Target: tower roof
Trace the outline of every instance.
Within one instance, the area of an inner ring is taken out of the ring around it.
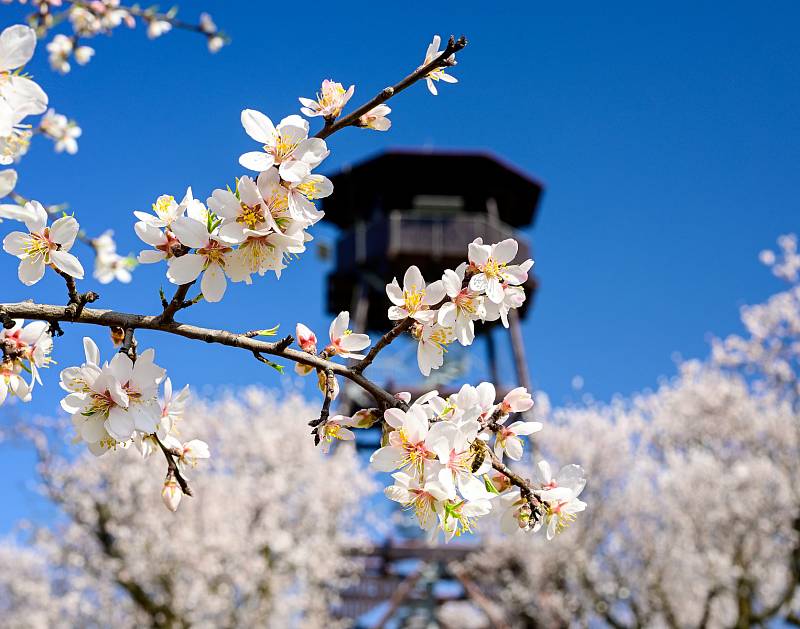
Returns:
[[[493,198],[499,219],[511,226],[520,227],[534,223],[543,187],[538,181],[490,153],[477,152],[408,150],[391,149],[331,175],[335,191],[333,195],[323,199],[322,207],[326,214],[326,220],[342,228],[350,227],[355,221],[368,219],[377,213],[386,213],[396,209],[410,209],[415,207],[417,199],[448,197],[458,200],[460,210],[466,212],[486,212]]]

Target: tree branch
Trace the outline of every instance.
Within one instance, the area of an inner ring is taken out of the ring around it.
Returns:
[[[360,118],[377,106],[387,101],[395,95],[409,87],[436,69],[453,65],[455,62],[448,61],[451,56],[465,48],[468,42],[463,35],[456,40],[452,35],[444,51],[432,61],[423,65],[394,85],[386,88],[370,100],[352,112],[338,119],[326,122],[324,126],[314,137],[323,139],[347,126],[357,126]]]

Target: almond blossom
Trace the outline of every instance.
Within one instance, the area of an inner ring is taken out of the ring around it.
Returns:
[[[434,82],[443,81],[449,83],[458,83],[456,78],[446,73],[444,68],[440,67],[433,70],[426,75],[426,81],[429,91],[434,95],[439,94]],[[422,66],[426,65],[441,55],[443,51],[440,50],[441,38],[439,35],[435,35],[427,48],[425,57]],[[455,65],[455,53],[446,59],[451,65]]]
[[[444,362],[444,355],[447,350],[447,346],[454,341],[452,328],[442,326],[438,324],[432,325],[417,325],[412,332],[418,342],[417,351],[418,366],[423,376],[429,376],[431,371],[440,368]]]
[[[384,103],[373,108],[359,118],[359,126],[380,131],[388,131],[392,123],[387,117],[391,112],[391,108]]]
[[[334,441],[351,441],[355,439],[355,434],[347,427],[352,425],[352,418],[341,415],[336,415],[317,426],[315,432],[319,439],[321,444],[321,451],[325,454],[329,453],[331,446]]]
[[[35,383],[43,384],[38,370],[47,367],[53,362],[50,356],[53,346],[52,337],[48,330],[48,323],[41,321],[35,321],[25,325],[23,320],[14,320],[14,326],[0,330],[0,345],[3,351],[3,359],[0,363],[0,406],[10,393],[25,402],[31,400],[31,393]],[[23,377],[23,373],[31,373],[31,383],[26,382]]]
[[[217,189],[207,201],[207,206],[224,220],[219,233],[220,238],[230,243],[238,244],[250,237],[258,237],[281,231],[274,217],[288,207],[287,191],[280,183],[278,172],[274,167],[259,173],[256,184],[252,178],[244,176],[239,179],[237,188],[238,196],[228,190]]]
[[[406,509],[413,511],[421,528],[431,533],[435,533],[438,524],[437,513],[437,505],[442,502],[448,500],[451,496],[435,478],[428,478],[422,481],[417,477],[401,471],[392,474],[395,483],[385,488],[384,493],[389,499],[399,503]]]
[[[218,238],[209,234],[205,225],[189,217],[181,217],[173,222],[171,227],[176,236],[183,245],[195,249],[195,253],[188,253],[182,256],[169,258],[167,276],[172,283],[181,285],[193,282],[202,274],[201,289],[204,299],[210,302],[217,302],[221,300],[227,288],[226,273],[230,272],[225,268],[231,256],[232,248]]]
[[[386,294],[394,305],[389,308],[388,314],[389,320],[399,320],[409,317],[423,323],[432,323],[436,318],[436,312],[430,309],[441,301],[445,294],[445,287],[440,279],[427,285],[418,267],[412,266],[407,269],[403,279],[403,288],[401,289],[395,277],[386,287]]]
[[[379,471],[388,472],[401,468],[409,470],[417,477],[422,477],[426,462],[438,458],[433,448],[436,441],[443,438],[443,424],[434,424],[434,430],[429,431],[428,420],[424,410],[418,405],[412,405],[407,412],[395,408],[385,410],[384,417],[386,423],[394,429],[389,435],[389,444],[375,451],[370,458],[373,468]]]
[[[370,338],[365,334],[352,333],[348,328],[349,324],[349,312],[343,310],[332,322],[329,329],[330,344],[326,349],[326,353],[332,356],[338,355],[344,358],[357,359],[365,358],[363,354],[354,353],[367,348],[370,344]]]
[[[247,109],[241,113],[242,124],[249,137],[263,144],[263,151],[254,151],[242,154],[238,162],[246,168],[259,172],[270,169],[273,165],[277,165],[282,179],[289,182],[299,182],[310,173],[312,169],[321,163],[329,153],[325,141],[317,138],[308,138],[309,123],[298,115],[287,116],[275,127],[267,116],[257,110]]]
[[[503,450],[507,454],[509,458],[516,461],[522,457],[523,445],[520,436],[527,436],[542,430],[543,426],[540,422],[531,422],[517,421],[508,426],[500,425],[498,428],[494,449],[495,453],[498,457],[502,456]]]
[[[441,326],[452,328],[459,343],[465,346],[471,345],[474,340],[474,320],[482,317],[483,298],[468,287],[463,287],[466,264],[462,264],[455,270],[445,270],[442,281],[449,300],[442,305],[438,312],[438,321]]]
[[[82,130],[74,120],[69,120],[65,115],[56,113],[54,109],[49,109],[40,122],[40,128],[42,132],[55,142],[55,151],[58,153],[65,152],[71,155],[77,153],[78,149],[77,139],[81,136]]]
[[[484,245],[480,237],[469,245],[469,265],[477,272],[470,278],[469,287],[474,291],[480,293],[485,292],[489,300],[496,304],[502,303],[504,297],[503,283],[516,286],[522,284],[526,281],[528,271],[533,263],[530,259],[519,265],[508,265],[517,256],[518,244],[514,239],[508,239],[493,245]]]
[[[20,208],[9,210],[9,206],[4,206],[3,216],[24,222],[30,233],[16,231],[9,234],[3,239],[3,247],[6,252],[17,257],[21,260],[19,267],[19,279],[27,286],[33,285],[43,277],[46,266],[51,265],[61,272],[81,280],[84,275],[83,267],[76,257],[69,252],[79,231],[79,224],[73,217],[67,216],[58,219],[48,228],[47,223],[48,213],[38,201],[30,201]]]
[[[344,106],[351,98],[356,87],[352,84],[346,91],[342,84],[325,78],[322,83],[321,90],[317,95],[317,99],[299,98],[300,103],[303,105],[301,112],[308,117],[323,116],[326,120],[338,117]]]

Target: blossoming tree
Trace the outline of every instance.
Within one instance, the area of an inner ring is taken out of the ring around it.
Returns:
[[[36,446],[39,456],[38,475],[42,491],[61,513],[53,526],[29,531],[31,546],[0,544],[0,563],[16,568],[0,572],[0,616],[4,627],[79,627],[83,626],[152,627],[224,626],[329,627],[337,591],[358,573],[346,554],[359,540],[356,522],[364,520],[359,508],[374,484],[351,448],[342,448],[326,458],[312,443],[298,417],[314,412],[307,402],[292,397],[280,400],[256,387],[209,402],[187,402],[184,390],[168,400],[171,420],[183,428],[190,427],[215,444],[216,456],[195,474],[191,471],[202,452],[186,458],[186,467],[197,485],[197,500],[183,506],[186,512],[178,523],[171,512],[158,508],[159,496],[153,492],[155,457],[143,463],[133,448],[118,452],[114,457],[74,456],[70,446],[46,436],[53,432],[24,424],[20,428]]]
[[[485,556],[476,557],[469,573],[500,603],[514,627],[561,626],[575,622],[616,627],[748,627],[800,623],[800,492],[796,481],[800,447],[797,365],[800,348],[800,260],[794,235],[780,238],[780,253],[764,252],[761,259],[790,286],[764,303],[743,308],[742,319],[748,334],[715,341],[710,360],[683,362],[677,376],[654,391],[608,404],[592,403],[550,411],[545,403],[538,405],[539,417],[551,427],[541,445],[547,453],[581,459],[594,481],[586,492],[595,508],[568,538],[551,544],[536,544],[527,539],[491,537]],[[484,568],[487,559],[503,568],[488,575]],[[552,475],[546,466],[538,466],[544,480]]]
[[[159,451],[168,467],[162,493],[166,506],[175,512],[182,498],[193,493],[185,473],[186,466],[210,457],[215,445],[178,435],[169,409],[177,397],[153,349],[138,348],[135,336],[142,329],[241,349],[260,362],[280,370],[279,359],[295,362],[300,375],[315,372],[323,400],[318,417],[310,421],[314,442],[327,450],[333,441],[354,439],[353,430],[381,424],[385,439],[372,458],[373,468],[394,474],[386,496],[414,510],[423,529],[447,539],[473,529],[476,519],[503,505],[509,519],[526,531],[546,526],[548,539],[566,526],[586,505],[577,498],[585,483],[581,467],[569,466],[566,476],[535,482],[512,471],[504,460],[521,458],[524,438],[542,428],[537,422],[508,421],[512,414],[526,411],[533,405],[529,393],[520,387],[497,401],[493,384],[467,385],[446,400],[433,390],[414,401],[405,393],[387,391],[364,374],[386,347],[406,333],[416,339],[418,364],[423,376],[442,366],[448,343],[473,344],[476,323],[500,321],[507,326],[507,314],[526,300],[523,288],[532,260],[515,261],[518,245],[513,239],[488,244],[478,238],[468,246],[463,264],[428,282],[414,265],[386,287],[392,329],[375,342],[364,334],[350,333],[348,312],[338,315],[329,329],[330,343],[320,346],[313,331],[298,322],[295,335],[271,341],[261,338],[276,335],[276,329],[244,331],[204,328],[175,320],[200,301],[222,302],[229,282],[252,284],[270,272],[278,279],[287,263],[304,253],[315,224],[324,216],[314,202],[335,192],[330,181],[315,171],[329,154],[328,138],[349,127],[382,131],[390,129],[388,100],[423,79],[434,96],[438,82],[456,83],[448,71],[467,42],[463,37],[445,42],[435,35],[419,68],[348,113],[343,113],[356,89],[326,79],[315,98],[300,98],[301,113],[322,121],[313,135],[309,120],[294,113],[275,123],[260,110],[245,108],[240,123],[257,145],[238,159],[248,173],[212,191],[204,202],[189,188],[180,200],[164,194],[153,203],[153,212],[134,212],[134,231],[145,244],[137,262],[163,265],[166,277],[176,288],[170,297],[161,292],[161,312],[130,313],[90,308],[101,296],[78,287],[86,272],[72,245],[82,236],[76,216],[54,216],[40,202],[13,197],[17,202],[0,205],[0,216],[20,224],[3,239],[3,250],[19,259],[19,281],[32,287],[48,272],[62,276],[66,289],[67,305],[34,301],[0,304],[2,355],[1,401],[13,396],[24,402],[47,380],[46,369],[63,323],[106,327],[119,349],[109,356],[88,338],[84,339],[85,362],[61,370],[60,383],[66,394],[60,406],[70,415],[76,436],[94,455],[114,457],[133,444],[145,457]],[[35,51],[36,32],[18,24],[0,34],[0,65],[5,69],[0,86],[0,135],[7,134],[7,162],[21,157],[22,119],[46,109],[46,93],[19,70]],[[106,2],[68,2],[75,35],[70,52],[79,63],[89,54],[79,52],[78,39],[134,18],[144,19],[152,36],[164,31],[174,18]],[[346,416],[330,414],[343,377],[372,395],[375,405]],[[130,280],[130,269],[102,261],[94,273],[100,281]],[[117,255],[109,233],[90,241],[99,261]],[[68,56],[53,39],[50,44],[51,62],[62,71]],[[39,2],[38,30],[46,30],[52,3]],[[6,170],[1,195],[11,194],[16,175]],[[198,27],[212,43],[219,35],[207,25]],[[70,152],[74,135],[62,138],[63,150]]]

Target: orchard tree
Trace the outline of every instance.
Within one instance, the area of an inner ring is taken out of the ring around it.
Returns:
[[[272,341],[276,328],[244,331],[200,327],[175,320],[201,301],[216,305],[223,300],[229,282],[266,282],[305,252],[315,225],[323,216],[314,201],[334,193],[331,181],[314,171],[329,156],[328,138],[349,127],[386,132],[390,128],[388,100],[423,79],[434,96],[439,82],[458,82],[448,71],[467,42],[464,37],[443,42],[435,35],[420,67],[345,115],[344,111],[356,89],[327,79],[314,98],[300,98],[301,113],[322,123],[313,135],[308,120],[294,113],[275,123],[258,109],[246,108],[241,112],[241,125],[256,144],[238,160],[250,172],[213,190],[203,202],[190,188],[180,197],[164,194],[154,201],[151,212],[135,212],[134,232],[145,243],[137,262],[162,265],[167,279],[176,287],[170,298],[162,292],[160,312],[129,313],[88,307],[101,298],[95,291],[78,289],[86,273],[72,246],[82,234],[76,216],[54,216],[41,203],[16,196],[16,203],[0,205],[0,215],[20,224],[3,239],[3,250],[19,259],[19,281],[32,287],[48,272],[62,276],[66,289],[67,305],[38,300],[0,304],[2,363],[0,402],[12,396],[24,402],[47,380],[55,338],[63,334],[62,324],[106,327],[119,349],[110,354],[85,337],[85,361],[61,370],[62,408],[70,415],[75,435],[94,455],[114,458],[133,445],[146,457],[155,452],[164,457],[167,470],[161,494],[169,510],[176,511],[183,496],[194,495],[184,470],[218,452],[220,446],[177,433],[169,409],[173,395],[164,367],[156,363],[156,348],[139,348],[135,336],[142,329],[237,348],[269,367],[284,369],[277,361],[293,361],[299,374],[315,373],[323,399],[320,412],[310,422],[313,442],[326,451],[334,441],[354,439],[353,430],[381,424],[385,438],[370,460],[375,469],[394,473],[385,495],[414,511],[422,528],[447,540],[473,529],[477,520],[502,505],[507,517],[523,530],[546,528],[548,539],[567,526],[586,505],[578,497],[585,483],[581,467],[572,465],[563,476],[535,483],[513,472],[504,461],[522,457],[523,439],[543,427],[537,422],[508,421],[512,414],[529,410],[533,403],[528,392],[519,387],[497,401],[493,384],[465,385],[446,400],[433,390],[413,402],[408,394],[387,391],[364,374],[384,349],[403,334],[416,340],[419,369],[425,377],[442,366],[447,344],[472,345],[476,324],[500,320],[506,326],[509,311],[522,305],[531,260],[515,261],[519,245],[511,238],[498,243],[471,242],[461,265],[427,281],[415,265],[386,286],[392,329],[376,341],[349,330],[349,313],[341,312],[330,325],[328,342],[320,343],[312,330],[298,322],[295,335]],[[44,90],[20,72],[35,50],[36,31],[18,24],[0,34],[0,61],[5,75],[0,87],[0,136],[6,135],[5,161],[19,160],[28,133],[20,125],[26,116],[43,112],[48,104]],[[71,52],[80,63],[78,39],[141,18],[152,36],[178,24],[173,17],[106,2],[68,2],[65,9],[75,30]],[[89,241],[97,256],[97,279],[130,281],[130,269],[122,259],[108,255],[116,250],[109,233]],[[330,413],[344,377],[372,396],[375,405],[345,416]],[[37,2],[41,16],[32,20],[40,31],[50,27],[51,2]],[[16,175],[6,170],[2,194],[10,194]],[[219,34],[201,25],[211,44]]]
[[[581,460],[594,481],[587,492],[593,513],[555,544],[540,544],[523,538],[490,536],[486,552],[471,564],[471,575],[496,597],[515,627],[565,626],[576,622],[622,627],[752,627],[775,623],[800,624],[800,497],[797,480],[800,440],[797,369],[800,352],[800,263],[794,235],[780,238],[781,252],[761,254],[776,275],[790,283],[787,290],[741,312],[747,335],[714,341],[711,359],[681,363],[677,377],[662,383],[658,390],[607,404],[589,403],[550,411],[545,403],[537,405],[538,417],[551,427],[542,445],[545,453]],[[552,477],[548,466],[540,462],[526,472]],[[489,574],[483,568],[490,559],[499,569]]]
[[[133,447],[99,459],[88,453],[76,457],[64,440],[47,439],[53,431],[26,422],[17,429],[37,446],[39,486],[60,514],[51,527],[35,527],[29,533],[29,546],[0,545],[1,564],[15,569],[0,571],[0,616],[4,627],[22,628],[114,626],[119,627],[326,627],[335,621],[331,615],[337,592],[357,574],[357,565],[345,555],[362,537],[356,523],[373,483],[352,448],[340,448],[327,458],[312,443],[304,426],[295,420],[313,411],[307,403],[294,396],[281,400],[259,388],[254,387],[210,401],[188,401],[186,389],[161,402],[176,427],[195,430],[216,446],[216,454],[196,475],[193,469],[202,452],[186,457],[186,468],[197,488],[197,498],[182,507],[180,517],[158,507],[156,457],[143,462]]]

